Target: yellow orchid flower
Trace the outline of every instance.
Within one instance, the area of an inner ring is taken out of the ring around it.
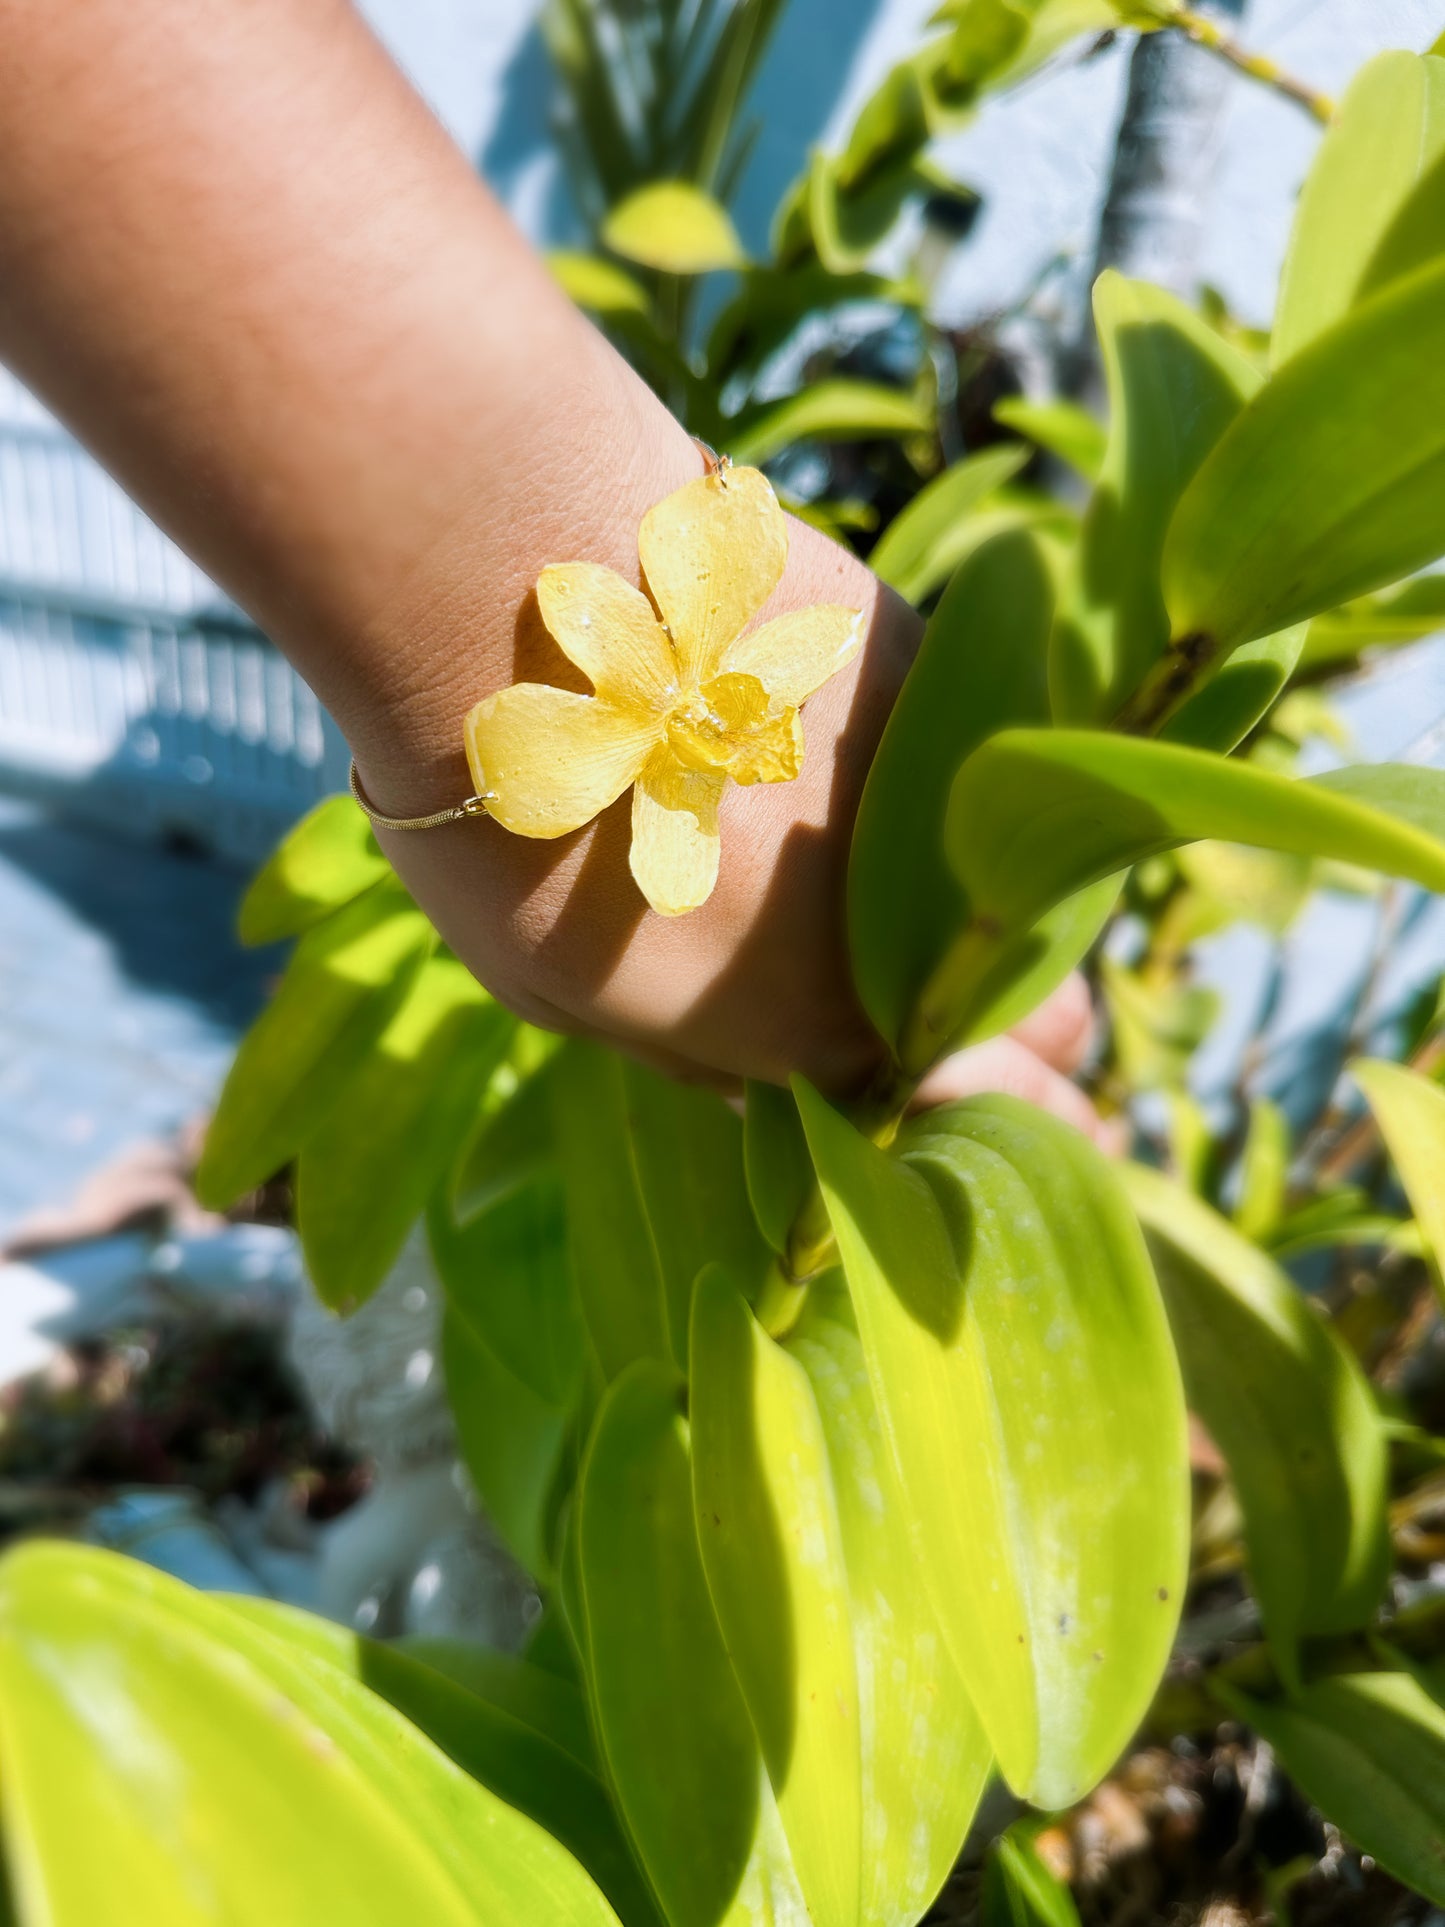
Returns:
[[[861,646],[862,612],[834,605],[815,605],[746,631],[783,575],[788,543],[787,521],[768,480],[756,469],[721,466],[667,496],[643,517],[639,534],[640,564],[653,601],[605,566],[584,562],[547,567],[536,585],[542,619],[553,638],[594,687],[591,697],[532,682],[514,685],[478,702],[465,721],[466,748],[474,782],[491,816],[511,831],[538,838],[560,837],[583,826],[633,785],[631,873],[658,914],[679,915],[702,905],[713,891],[719,864],[718,804],[728,778],[740,784],[793,780],[803,765],[802,701],[851,660]]]

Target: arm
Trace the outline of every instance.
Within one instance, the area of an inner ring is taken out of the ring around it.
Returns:
[[[686,433],[568,302],[344,0],[0,0],[0,355],[48,402],[151,513],[284,649],[342,726],[375,803],[392,814],[425,813],[469,793],[460,722],[478,698],[515,680],[565,681],[567,666],[538,622],[532,584],[547,562],[591,558],[638,580],[636,533],[644,511],[702,467]],[[706,907],[680,920],[650,916],[628,874],[626,803],[561,843],[530,843],[484,820],[386,840],[390,857],[453,947],[501,998],[542,1022],[604,1035],[682,1071],[782,1077],[797,1068],[834,1091],[863,1083],[881,1053],[850,988],[842,917],[847,850],[863,777],[921,629],[917,617],[861,564],[806,526],[793,525],[788,570],[767,614],[826,600],[865,609],[869,637],[860,658],[808,704],[806,766],[796,782],[727,793],[721,883]],[[1091,1122],[1082,1098],[1047,1065],[1071,1067],[1088,1025],[1078,985],[1033,1018],[1027,1035],[954,1060],[933,1095],[1001,1084]]]
[[[255,617],[313,685],[353,746],[369,795],[394,815],[428,811],[468,793],[459,724],[473,701],[514,679],[561,680],[564,666],[538,623],[530,589],[545,563],[589,557],[637,579],[636,528],[645,509],[702,467],[688,436],[558,289],[344,0],[0,0],[0,354],[63,416],[152,515]],[[483,821],[388,841],[388,853],[448,939],[496,992],[522,1010],[722,1071],[780,1075],[799,1065],[835,1088],[864,1077],[876,1049],[848,988],[840,911],[847,839],[864,770],[917,635],[917,619],[861,565],[805,526],[794,525],[788,572],[769,613],[825,599],[868,609],[871,636],[862,660],[808,706],[808,763],[797,783],[728,796],[721,885],[705,909],[672,923],[648,915],[626,871],[625,806],[561,845],[529,843]]]

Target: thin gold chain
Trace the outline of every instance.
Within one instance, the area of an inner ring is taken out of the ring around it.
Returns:
[[[365,815],[376,825],[390,830],[423,830],[442,826],[457,821],[487,814],[487,802],[484,796],[473,794],[459,804],[426,815],[414,817],[395,817],[376,810],[363,791],[354,759],[350,765],[349,784],[352,796]]]

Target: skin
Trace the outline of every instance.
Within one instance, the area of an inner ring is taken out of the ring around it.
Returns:
[[[563,295],[345,0],[0,0],[0,355],[74,430],[158,522],[251,614],[310,682],[351,743],[368,796],[388,814],[427,813],[470,793],[459,725],[480,696],[519,679],[585,688],[540,625],[532,586],[545,563],[591,558],[639,580],[635,536],[643,511],[703,466],[686,433]],[[806,767],[796,783],[727,792],[720,882],[707,906],[678,920],[650,916],[627,871],[628,800],[573,837],[529,842],[485,821],[381,838],[402,877],[457,952],[501,999],[540,1022],[602,1036],[690,1076],[782,1078],[798,1069],[833,1093],[861,1088],[881,1057],[847,979],[842,896],[849,836],[868,762],[921,632],[917,616],[855,559],[810,528],[794,523],[787,572],[764,616],[826,600],[865,610],[868,641],[858,661],[806,705]],[[1073,985],[1016,1034],[935,1073],[934,1095],[1006,1087],[1093,1121],[1064,1078],[1088,1036],[1088,998]]]

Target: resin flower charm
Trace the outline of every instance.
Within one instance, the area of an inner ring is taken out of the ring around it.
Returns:
[[[642,570],[654,603],[608,567],[584,562],[547,567],[536,585],[542,619],[553,638],[594,687],[591,697],[541,684],[519,683],[481,701],[466,718],[466,746],[473,779],[490,815],[510,831],[538,838],[560,837],[584,825],[633,786],[631,872],[655,912],[678,915],[704,904],[715,885],[719,861],[718,806],[725,784],[791,781],[803,767],[802,701],[854,657],[861,643],[861,614],[836,605],[816,605],[747,630],[782,576],[787,554],[788,524],[768,481],[757,469],[721,467],[675,491],[647,513],[638,532]]]

